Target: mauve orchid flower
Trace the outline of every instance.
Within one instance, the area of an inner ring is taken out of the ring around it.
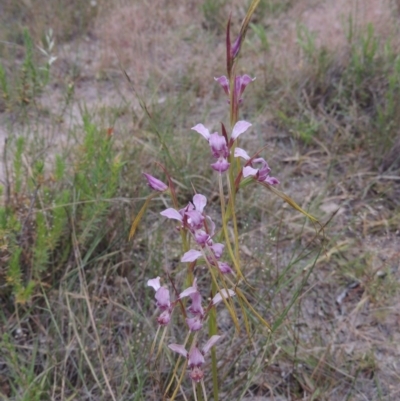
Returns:
[[[201,317],[204,317],[204,310],[201,303],[202,299],[201,295],[199,291],[197,291],[190,295],[190,296],[192,303],[190,307],[189,306],[188,311],[194,315],[197,315]]]
[[[204,355],[212,348],[221,337],[222,336],[217,335],[213,335],[207,342],[204,346],[201,351],[194,345],[188,353],[183,345],[177,344],[173,344],[167,345],[171,350],[178,353],[188,359],[188,366],[191,371],[190,376],[193,381],[197,383],[201,381],[204,377],[204,373],[202,370],[202,366],[204,365],[205,361]]]
[[[248,85],[249,84],[255,80],[257,78],[252,78],[248,75],[246,74],[242,76],[236,76],[235,81],[235,90],[237,94],[237,98],[239,99],[239,103],[242,101],[241,96]]]
[[[148,280],[147,285],[153,288],[156,292],[155,297],[158,308],[163,311],[157,319],[158,323],[162,326],[164,326],[168,324],[171,318],[172,308],[171,306],[169,290],[165,287],[160,285],[160,277]]]
[[[264,182],[270,185],[274,185],[279,184],[279,180],[274,177],[270,177],[269,174],[271,170],[266,161],[262,158],[259,158],[252,160],[251,165],[253,166],[261,163],[261,168],[257,169],[250,166],[243,167],[243,177],[245,178],[249,176],[253,176],[260,182]]]
[[[210,165],[216,171],[222,173],[229,169],[230,164],[227,160],[229,153],[228,145],[225,138],[217,133],[210,134],[209,130],[202,124],[198,124],[191,129],[194,130],[204,137],[209,143],[213,157],[218,159],[218,161]]]
[[[160,277],[159,277],[152,279],[148,280],[147,285],[151,287],[156,291],[155,298],[157,302],[157,306],[162,310],[167,310],[170,306],[170,299],[169,290],[165,287],[160,285]]]
[[[161,215],[170,219],[178,220],[193,233],[197,230],[203,228],[205,217],[203,215],[203,211],[207,203],[207,200],[205,196],[200,194],[196,194],[193,198],[193,203],[189,203],[186,207],[178,211],[172,208],[168,208],[160,213]]]
[[[235,99],[237,99],[239,105],[240,104],[244,101],[241,97],[245,89],[249,83],[253,82],[256,78],[252,78],[248,75],[246,74],[242,76],[236,76],[235,79]],[[225,76],[220,76],[222,77],[214,78],[215,82],[216,81],[221,85],[224,91],[229,98],[230,92],[230,86],[228,78]]]
[[[209,131],[203,124],[198,124],[191,129],[194,130],[204,137],[209,143],[213,157],[219,159],[214,163],[210,166],[216,171],[222,173],[228,170],[230,165],[228,159],[230,152],[230,148],[235,140],[251,126],[251,123],[244,121],[238,121],[233,128],[229,146],[227,143],[225,137],[220,135],[216,132],[211,135]]]
[[[223,244],[214,244],[207,249],[211,249],[212,255],[207,255],[207,259],[212,266],[217,266],[222,274],[234,273],[232,269],[228,263],[218,261],[218,260],[222,255]],[[181,262],[186,263],[193,262],[203,257],[203,253],[197,250],[191,249],[184,254],[181,259]],[[213,249],[216,245],[216,250],[214,251]]]
[[[191,305],[188,310],[194,317],[185,319],[188,325],[190,331],[196,331],[201,330],[204,316],[204,310],[202,306],[202,298],[197,286],[197,282],[195,278],[192,286],[183,291],[179,296],[179,299],[189,296],[191,299]]]
[[[270,177],[269,174],[271,170],[264,158],[257,158],[250,162],[251,166],[245,166],[243,169],[243,177],[245,178],[251,176],[255,177],[259,182],[265,182],[271,185],[276,185],[280,183],[278,179],[274,177]],[[249,155],[248,155],[246,151],[240,148],[236,148],[234,155],[236,157],[240,157],[247,161],[251,159]],[[253,167],[257,165],[262,165],[259,169]]]
[[[204,309],[203,309],[201,304],[202,298],[197,286],[197,281],[198,280],[194,279],[193,285],[185,290],[179,295],[179,299],[182,299],[188,296],[191,298],[192,302],[191,306],[187,309],[194,315],[197,315],[204,316]]]
[[[227,157],[229,154],[228,146],[224,137],[220,135],[216,132],[211,135],[209,131],[203,124],[198,124],[190,129],[194,130],[204,137],[209,143],[213,156],[217,158],[222,156],[223,157]]]
[[[168,186],[164,183],[151,175],[146,173],[143,173],[143,174],[147,180],[149,186],[154,190],[160,192],[165,192],[167,189],[168,191]]]

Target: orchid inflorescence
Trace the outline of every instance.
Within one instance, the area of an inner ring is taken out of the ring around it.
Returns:
[[[235,288],[236,284],[227,275],[233,276],[234,272],[230,263],[223,260],[225,245],[215,239],[221,237],[216,230],[216,225],[211,217],[205,213],[207,202],[206,196],[199,194],[194,195],[192,201],[182,208],[175,207],[177,203],[171,179],[168,185],[151,175],[146,173],[144,175],[150,188],[158,192],[170,192],[175,206],[166,209],[160,213],[164,217],[177,222],[176,230],[180,232],[184,241],[184,251],[180,261],[189,264],[189,272],[188,277],[192,277],[196,263],[201,260],[205,263],[211,274],[213,283],[217,289],[207,307],[203,306],[202,302],[203,298],[198,287],[196,278],[192,279],[192,284],[175,297],[173,302],[169,290],[166,285],[161,285],[159,277],[148,280],[147,285],[151,287],[156,291],[155,298],[157,306],[161,312],[157,318],[158,325],[166,330],[171,321],[173,312],[179,304],[184,316],[188,332],[192,335],[192,343],[187,351],[187,344],[169,344],[168,348],[186,358],[190,377],[194,383],[201,383],[204,392],[204,371],[205,355],[222,336],[213,333],[202,349],[198,349],[197,338],[212,308],[222,301],[229,307],[232,297],[236,295]],[[236,146],[238,138],[250,128],[252,124],[243,120],[234,123],[230,136],[222,123],[222,135],[217,132],[212,133],[202,124],[195,125],[192,129],[198,133],[208,141],[212,156],[216,160],[211,164],[211,168],[218,173],[220,177],[234,167],[231,162],[236,158],[245,159],[245,164],[237,175],[235,192],[241,180],[251,177],[256,181],[274,185],[280,183],[277,179],[269,176],[270,170],[268,163],[261,157],[251,158],[246,151]],[[247,85],[255,80],[246,75],[236,77],[234,88],[235,93],[232,97],[237,100],[238,105],[243,102],[242,95]],[[229,82],[225,76],[216,79],[221,85],[228,96],[230,95]],[[184,304],[184,298],[190,298],[190,306],[185,309]],[[222,289],[217,283],[217,276],[222,280]],[[236,267],[239,261],[233,260]],[[229,283],[233,289],[226,288]]]
[[[239,118],[239,109],[243,102],[243,95],[247,86],[256,79],[246,75],[235,75],[235,66],[248,26],[250,18],[260,0],[253,0],[237,38],[232,46],[230,38],[230,20],[228,21],[226,41],[227,75],[214,78],[221,86],[227,96],[230,110],[230,130],[221,123],[221,132],[212,132],[200,123],[191,128],[208,142],[213,160],[211,167],[218,175],[222,228],[217,231],[215,222],[205,211],[207,204],[207,197],[196,192],[191,201],[183,208],[179,206],[173,182],[165,168],[161,166],[168,178],[167,184],[150,174],[144,173],[149,187],[156,192],[149,196],[132,225],[130,237],[134,235],[137,226],[150,200],[158,193],[170,194],[173,205],[160,213],[163,217],[177,222],[176,230],[182,237],[182,255],[179,262],[187,264],[186,277],[186,288],[179,293],[172,278],[168,276],[171,286],[162,285],[160,277],[149,279],[146,284],[155,290],[155,301],[160,312],[157,318],[159,329],[163,329],[163,334],[159,344],[158,356],[162,348],[168,327],[175,321],[179,324],[182,319],[173,317],[173,312],[178,309],[185,323],[187,334],[184,344],[168,343],[168,348],[185,359],[184,367],[178,359],[171,380],[165,391],[166,395],[173,382],[177,381],[174,393],[170,400],[174,399],[181,385],[187,365],[193,386],[194,397],[197,401],[197,384],[201,383],[203,400],[207,400],[204,378],[205,355],[211,350],[214,401],[218,399],[218,377],[217,361],[214,346],[223,337],[217,333],[218,320],[215,308],[222,301],[228,310],[236,327],[239,326],[233,302],[233,297],[239,302],[242,311],[250,310],[268,330],[270,325],[256,312],[239,287],[245,279],[241,270],[238,239],[239,235],[235,212],[235,201],[237,192],[251,182],[259,183],[269,189],[302,213],[312,218],[297,205],[292,199],[273,187],[280,183],[277,178],[270,176],[271,170],[266,160],[257,154],[252,156],[238,146],[239,137],[251,128],[252,124]],[[208,280],[203,274],[201,279],[210,284],[211,288],[206,297],[201,293],[196,275],[201,271],[198,265],[200,261],[205,264]],[[204,346],[199,348],[199,337],[208,320],[209,331]],[[229,233],[228,224],[233,224],[233,238]],[[176,374],[179,368],[182,372],[180,379]],[[153,343],[153,352],[158,333]],[[208,304],[202,301],[208,297]]]

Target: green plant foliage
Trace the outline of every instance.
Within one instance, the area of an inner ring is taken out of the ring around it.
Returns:
[[[74,171],[67,171],[65,160],[58,156],[54,158],[51,178],[46,176],[44,160],[36,160],[31,167],[32,175],[26,178],[22,161],[25,148],[29,146],[27,140],[21,136],[16,141],[12,170],[15,192],[21,200],[26,199],[30,207],[21,213],[18,209],[18,204],[0,208],[0,230],[2,244],[9,254],[6,273],[7,281],[16,302],[24,303],[29,300],[38,284],[47,277],[57,276],[57,270],[68,256],[71,250],[71,219],[78,242],[84,248],[88,247],[95,248],[104,234],[103,229],[111,204],[111,199],[115,196],[118,189],[119,177],[123,164],[114,149],[112,136],[97,127],[87,112],[83,118],[83,135],[82,144],[77,151],[79,156]]]
[[[24,149],[25,140],[23,137],[19,137],[16,141],[16,149],[14,157],[14,165],[13,163],[14,171],[14,183],[15,193],[19,193],[21,191],[22,179],[22,156]]]
[[[83,117],[83,128],[85,135],[82,147],[80,153],[79,161],[76,168],[74,183],[75,202],[80,203],[80,207],[76,209],[80,228],[79,243],[86,243],[93,235],[97,233],[110,206],[110,200],[115,194],[118,188],[119,174],[123,165],[118,156],[113,153],[111,136],[97,128],[95,124],[91,122],[90,116],[86,113]]]
[[[42,94],[51,77],[50,73],[51,65],[57,58],[51,55],[54,45],[54,41],[53,34],[51,30],[46,34],[46,42],[43,48],[39,47],[40,53],[37,49],[27,28],[22,31],[24,55],[23,61],[19,67],[14,70],[6,69],[4,65],[0,64],[0,87],[4,101],[9,112],[18,107],[25,107],[36,102],[37,98]]]

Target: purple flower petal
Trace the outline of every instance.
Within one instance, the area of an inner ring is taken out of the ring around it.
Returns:
[[[275,185],[280,184],[280,181],[274,177],[267,177],[264,181],[269,184],[271,185]]]
[[[188,357],[188,353],[183,345],[175,344],[169,344],[168,346],[171,350],[180,354],[186,358]]]
[[[245,75],[237,77],[236,78],[236,89],[238,94],[238,98],[242,95],[245,89],[249,83],[253,82],[256,78],[251,78],[249,75],[245,74]]]
[[[233,273],[233,271],[229,265],[225,262],[218,262],[218,267],[221,272],[221,273],[225,274],[229,274]]]
[[[190,287],[189,287],[180,293],[179,298],[180,299],[182,299],[193,294],[198,292],[197,286],[192,286]]]
[[[149,174],[143,173],[143,174],[146,178],[149,186],[154,190],[161,192],[163,192],[167,190],[168,188],[168,186],[164,183],[156,178]]]
[[[157,319],[157,323],[158,322],[160,326],[166,326],[170,322],[171,316],[171,312],[168,310],[164,310]]]
[[[172,208],[168,208],[160,213],[161,215],[170,219],[174,219],[182,222],[183,220],[182,216],[179,212]]]
[[[249,166],[243,167],[243,176],[246,177],[251,175],[256,177],[259,182],[265,182],[271,185],[279,184],[279,180],[274,177],[270,177],[269,174],[271,170],[267,162],[262,158],[257,158],[251,161],[251,166],[261,165],[259,169],[254,168]]]
[[[205,354],[216,344],[216,342],[222,337],[219,335],[213,335],[207,342],[204,346],[202,350],[204,355]]]
[[[147,286],[149,286],[153,288],[156,291],[161,287],[160,282],[160,278],[159,276],[153,279],[149,279],[147,282]]]
[[[188,364],[189,368],[198,367],[202,366],[205,362],[204,356],[196,346],[194,346],[189,352],[188,360]]]
[[[187,318],[186,320],[186,324],[187,322],[190,331],[199,331],[202,327],[202,321],[200,317],[198,316],[197,316],[193,318]]]
[[[207,203],[207,198],[203,195],[199,194],[195,194],[193,198],[193,203],[195,207],[198,212],[202,213]]]
[[[221,302],[223,298],[225,299],[229,297],[231,297],[235,295],[235,293],[234,291],[230,289],[228,291],[225,289],[223,289],[213,297],[212,302],[212,303],[214,306]]]
[[[194,231],[203,227],[204,216],[198,211],[196,210],[191,210],[193,211],[186,212],[187,219],[187,223],[189,226],[190,230]]]
[[[247,166],[243,168],[243,177],[245,178],[249,176],[256,176],[258,172],[258,170],[253,168],[249,166]]]
[[[210,239],[210,235],[205,232],[206,231],[201,230],[197,230],[194,234],[195,239],[196,243],[204,247]]]
[[[208,141],[210,137],[210,133],[208,129],[202,124],[197,124],[197,125],[191,128],[191,129],[196,131],[197,132],[201,135]]]
[[[258,170],[257,179],[260,181],[264,181],[268,176],[271,170],[264,158],[257,158],[252,161],[252,166],[256,166],[257,164],[261,164],[261,166]]]
[[[203,380],[204,374],[204,373],[200,367],[193,367],[190,372],[189,375],[193,382],[199,383]]]
[[[237,56],[239,52],[241,45],[241,44],[243,37],[241,33],[239,33],[239,34],[231,48],[230,58],[235,59]]]
[[[228,170],[230,165],[230,163],[225,159],[219,159],[218,161],[212,164],[211,165],[212,168],[220,173],[222,173]]]
[[[215,227],[216,227],[214,222],[213,221],[210,216],[206,216],[206,224],[207,230],[211,238],[215,233]]]
[[[216,132],[212,134],[211,133],[209,140],[209,142],[213,156],[216,158],[222,157],[224,158],[228,157],[229,153],[229,150],[226,141],[225,137],[221,136]]]
[[[233,128],[232,134],[231,137],[234,141],[235,140],[251,126],[252,124],[246,121],[242,120],[243,121],[238,121]]]
[[[220,243],[216,243],[211,246],[210,247],[216,258],[217,259],[218,259],[222,256],[224,249],[224,245]]]
[[[222,76],[218,78],[214,78],[214,80],[218,82],[222,87],[226,94],[227,95],[229,96],[230,91],[229,88],[229,82],[226,76]]]
[[[194,315],[198,315],[201,317],[205,316],[204,315],[204,310],[201,303],[202,302],[202,298],[200,292],[196,292],[190,295],[192,303],[190,307],[188,308],[189,312],[193,314]]]
[[[198,259],[203,256],[201,252],[196,250],[190,250],[184,254],[181,259],[181,262],[192,262]]]
[[[240,148],[235,148],[234,157],[240,157],[246,160],[250,160],[250,156],[248,154],[244,149]]]
[[[157,302],[157,306],[161,309],[164,310],[169,308],[170,306],[170,299],[169,290],[165,287],[161,287],[156,291],[155,298]]]

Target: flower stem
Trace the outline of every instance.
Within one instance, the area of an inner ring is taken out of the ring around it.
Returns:
[[[227,181],[229,196],[229,204],[232,216],[233,225],[234,233],[234,239],[235,245],[234,249],[235,253],[235,258],[239,267],[239,271],[240,269],[240,265],[239,242],[239,235],[238,231],[236,215],[235,210],[235,195],[234,182],[233,175],[229,174]],[[239,272],[238,276],[242,274],[240,273]]]
[[[227,224],[228,222],[226,218],[225,207],[225,201],[223,189],[222,177],[220,174],[219,179],[219,189],[220,193],[219,193],[221,205],[221,212],[223,231],[229,255],[234,265],[237,274],[240,278],[244,278],[241,272],[239,261],[235,256],[234,252],[231,245],[229,237]],[[233,211],[234,205],[230,202],[231,208],[231,212],[233,216]]]
[[[217,361],[215,347],[212,347],[211,352],[212,375],[213,381],[213,389],[214,401],[218,401],[219,397],[218,382]],[[209,333],[210,337],[217,334],[217,321],[216,308],[211,308],[209,316]],[[218,291],[217,286],[213,279],[211,286],[212,293],[212,297],[214,297]]]

